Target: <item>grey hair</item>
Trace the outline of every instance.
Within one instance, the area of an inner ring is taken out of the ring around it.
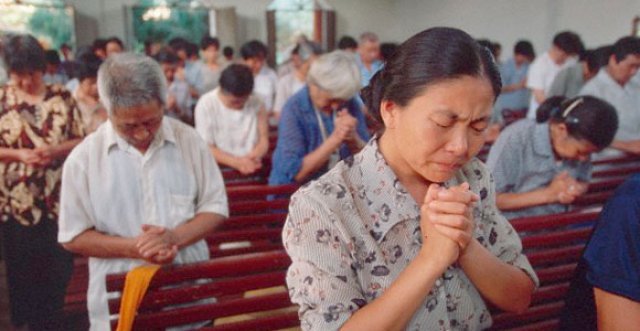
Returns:
[[[361,76],[360,71],[353,54],[345,51],[338,50],[321,56],[313,62],[308,73],[307,82],[316,85],[323,90],[327,91],[333,98],[348,100],[357,94],[361,88]]]
[[[101,65],[98,74],[97,81],[99,96],[109,115],[112,115],[114,109],[128,108],[146,104],[154,100],[158,101],[162,106],[166,106],[167,85],[166,80],[160,66],[152,59],[144,55],[129,53],[113,54]]]
[[[361,43],[364,42],[379,42],[379,38],[376,33],[370,32],[365,32],[360,35],[359,40]]]

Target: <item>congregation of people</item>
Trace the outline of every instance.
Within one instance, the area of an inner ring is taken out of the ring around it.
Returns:
[[[3,61],[0,72],[0,190],[2,252],[7,268],[11,320],[16,330],[64,330],[63,301],[73,268],[73,254],[90,257],[87,302],[91,330],[111,329],[105,277],[146,264],[182,264],[210,260],[206,238],[230,216],[223,171],[234,171],[247,178],[264,175],[269,185],[296,184],[302,186],[293,196],[282,232],[283,244],[292,261],[286,279],[291,301],[298,305],[302,330],[372,329],[475,330],[491,327],[490,306],[513,312],[524,312],[540,282],[509,220],[571,211],[575,201],[588,192],[595,161],[640,154],[640,38],[627,35],[606,45],[586,50],[580,35],[569,30],[556,33],[546,50],[536,50],[528,40],[518,40],[504,62],[501,45],[454,28],[430,28],[401,43],[383,43],[374,32],[363,32],[357,40],[346,35],[330,50],[303,36],[290,47],[288,59],[275,69],[268,65],[269,49],[261,40],[250,40],[236,50],[207,35],[197,44],[183,37],[145,46],[145,54],[132,53],[118,37],[100,39],[73,52],[69,45],[47,50],[31,35],[6,35],[0,44]],[[598,326],[604,330],[623,330],[640,326],[640,220],[637,213],[638,177],[623,186],[602,214],[585,254],[585,278],[594,289]]]

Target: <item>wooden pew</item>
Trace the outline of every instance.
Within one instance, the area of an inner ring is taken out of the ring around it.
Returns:
[[[150,293],[144,298],[135,327],[145,330],[206,320],[226,318],[241,314],[244,319],[226,324],[217,324],[205,330],[274,330],[299,325],[295,309],[290,303],[286,292],[281,291],[263,294],[256,297],[247,297],[245,292],[273,286],[284,286],[284,273],[288,264],[288,258],[282,250],[239,256],[234,256],[186,266],[172,266],[161,269],[160,274],[153,280]],[[503,313],[493,309],[494,323],[493,330],[556,330],[563,303],[575,266],[600,210],[594,210],[518,219],[511,222],[517,231],[526,233],[522,240],[525,253],[529,258],[541,281],[541,286],[534,294],[531,307],[522,314]],[[217,298],[217,302],[193,307],[162,311],[168,306],[211,297]],[[201,278],[211,279],[211,283],[204,285],[183,285],[179,288],[162,290],[160,287],[182,283],[186,280],[194,280]],[[122,288],[124,275],[109,276],[107,284],[109,291],[117,291]],[[112,313],[118,310],[118,300],[111,300],[110,305]]]
[[[528,310],[521,314],[517,314],[500,312],[494,309],[493,315],[494,324],[490,330],[557,330],[559,323],[559,317],[564,305],[564,300],[577,263],[592,230],[593,225],[599,214],[600,208],[595,208],[590,211],[585,211],[516,219],[510,222],[519,233],[527,233],[522,236],[522,240],[524,251],[532,264],[540,280],[540,288],[533,294],[532,303]]]
[[[206,329],[215,331],[222,330],[273,330],[297,326],[299,322],[295,308],[291,303],[287,292],[282,288],[273,292],[261,293],[255,296],[247,295],[248,291],[277,287],[284,284],[285,272],[291,261],[283,250],[275,251],[216,259],[191,265],[167,266],[160,269],[150,284],[150,290],[142,301],[134,326],[135,330],[159,330],[167,327],[216,320],[215,326]],[[107,277],[107,288],[109,292],[119,291],[124,285],[124,275],[112,275]],[[169,310],[165,307],[214,297],[216,302],[202,304],[191,307],[182,307]],[[118,312],[120,301],[112,298],[109,302],[110,312]],[[239,316],[238,320],[221,323],[220,319]],[[195,285],[185,281],[208,280],[207,283]],[[261,312],[273,312],[267,315],[260,315]],[[162,288],[167,286],[179,286],[172,288]],[[115,329],[116,321],[111,325]]]

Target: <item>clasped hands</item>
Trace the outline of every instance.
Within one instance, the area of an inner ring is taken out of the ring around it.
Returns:
[[[552,199],[556,202],[563,204],[570,204],[579,196],[583,195],[587,191],[588,187],[587,183],[580,182],[573,178],[565,170],[556,175],[548,187]]]
[[[150,263],[157,264],[169,264],[173,262],[178,252],[178,238],[174,231],[164,227],[154,225],[144,224],[143,223],[142,228],[143,233],[134,238],[138,257]]]
[[[421,229],[424,241],[420,255],[430,261],[436,261],[441,268],[445,268],[452,264],[464,255],[469,245],[473,239],[474,223],[472,211],[480,197],[470,190],[469,184],[465,182],[457,186],[446,188],[433,183],[429,187],[421,208]]]
[[[262,157],[258,156],[255,150],[242,157],[238,157],[236,160],[236,168],[241,174],[245,175],[249,175],[254,173],[262,168]]]
[[[334,120],[334,129],[331,135],[332,138],[336,140],[339,144],[343,142],[350,142],[354,141],[357,137],[357,119],[350,114],[347,109],[342,109],[336,112],[336,116]]]

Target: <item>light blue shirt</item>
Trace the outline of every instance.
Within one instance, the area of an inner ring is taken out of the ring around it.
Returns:
[[[361,83],[362,87],[368,86],[371,79],[376,72],[382,69],[384,65],[382,61],[376,59],[371,65],[371,71],[363,63],[359,54],[356,54],[355,58],[361,73]]]
[[[204,64],[200,61],[185,61],[185,78],[188,84],[194,87],[202,95],[205,91],[204,92],[202,73],[203,68]]]
[[[524,88],[514,91],[501,93],[498,99],[497,98],[495,109],[500,113],[503,109],[518,110],[528,108],[530,96],[530,91],[525,86]],[[503,86],[506,86],[522,82],[526,78],[529,67],[529,63],[525,63],[517,67],[513,58],[505,62],[500,67],[500,72]]]
[[[548,186],[556,175],[563,171],[567,171],[570,176],[580,181],[586,182],[590,181],[592,165],[590,161],[556,160],[552,148],[548,123],[538,124],[530,119],[523,119],[507,127],[500,135],[491,148],[486,164],[493,174],[496,186],[496,193],[525,193]],[[567,211],[567,206],[560,204],[549,204],[511,211],[503,211],[503,215],[509,219],[520,217],[559,213]]]

